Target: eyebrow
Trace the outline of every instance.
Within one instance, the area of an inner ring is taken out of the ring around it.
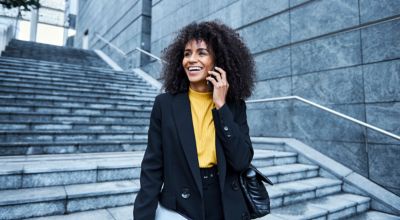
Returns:
[[[208,52],[210,51],[206,48],[198,48],[197,51],[204,50],[206,50]],[[186,47],[184,51],[191,51],[191,49],[186,49]]]

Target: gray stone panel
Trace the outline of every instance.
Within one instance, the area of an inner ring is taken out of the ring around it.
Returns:
[[[399,15],[400,13],[400,2],[396,0],[378,0],[380,1],[372,0],[360,0],[360,11],[361,23],[363,23],[373,21],[392,16]]]
[[[291,33],[291,42],[295,42],[301,40],[340,30],[344,28],[354,26],[359,24],[358,4],[358,0],[339,0],[335,1],[325,0],[320,1],[314,1],[311,3],[292,10],[290,15]]]
[[[381,102],[400,101],[400,60],[391,61],[365,65],[363,66],[364,78],[365,100],[368,104],[368,102]]]
[[[368,158],[367,160],[368,155],[366,149],[365,143],[346,142],[338,141],[329,141],[309,140],[311,139],[306,140],[299,137],[298,138],[315,149],[333,159],[353,170],[358,173],[368,178]]]
[[[207,2],[208,8],[208,12],[206,13],[212,13],[216,11],[222,10],[224,8],[228,7],[236,2],[241,2],[238,0],[221,0],[217,1],[213,0],[208,0],[203,2]],[[197,9],[195,10],[203,10],[201,9],[195,8]],[[191,3],[192,4],[193,0]]]
[[[358,30],[353,32],[343,33],[321,38],[292,46],[292,68],[293,74],[299,74],[304,73],[324,70],[348,66],[356,65],[361,63],[360,44],[360,39]]]
[[[239,34],[242,36],[246,43],[252,53],[257,53],[269,49],[275,48],[285,44],[289,43],[290,39],[289,17],[289,13],[283,13],[265,20],[261,21],[239,30]]]
[[[290,7],[293,7],[303,3],[309,2],[313,2],[315,0],[289,0]]]
[[[400,102],[394,102],[390,103],[382,103],[366,104],[367,123],[371,124],[385,130],[400,136]],[[388,143],[399,144],[399,141],[369,129],[368,132],[368,141],[374,143]]]
[[[245,25],[247,24],[272,15],[282,11],[288,8],[289,6],[289,1],[287,0],[241,0],[241,6],[242,24]]]
[[[262,104],[258,103],[254,104],[247,104],[247,114],[248,122],[250,129],[250,136],[269,136],[286,137],[291,136],[292,132],[292,127],[291,118],[293,114],[290,102],[279,102],[277,103],[267,103]]]
[[[362,42],[363,62],[367,63],[385,60],[391,59],[400,58],[400,21],[398,20],[380,24],[369,27],[361,30]]]
[[[263,81],[256,82],[256,86],[251,97],[251,99],[255,99],[266,98],[274,97],[287,96],[291,94],[291,81],[290,77],[286,77],[284,78],[280,78]]]
[[[294,137],[310,140],[342,141],[353,142],[363,142],[365,137],[364,128],[358,125],[327,112],[305,104],[298,103],[294,104],[293,127]],[[324,105],[327,107],[360,120],[365,121],[365,114],[364,105],[360,104],[350,104],[346,105]]]
[[[370,179],[379,184],[385,186],[394,188],[400,191],[400,168],[399,164],[400,152],[400,145],[388,145],[370,144],[368,147],[369,158],[370,174]]]
[[[130,179],[139,178],[140,174],[140,169],[134,168],[128,168],[124,169],[101,169],[98,171],[98,175],[97,180],[100,181],[104,181],[121,180],[125,180]]]
[[[293,76],[293,94],[316,102],[320,104],[339,104],[362,103],[364,102],[363,80],[361,68],[360,66],[350,68],[340,69],[329,71],[312,73],[303,75]]]
[[[233,28],[237,28],[241,26],[242,24],[242,20],[243,18],[242,13],[241,1],[238,1],[234,3],[213,13],[206,17],[206,20],[217,20],[224,21],[225,24]],[[219,2],[217,1],[212,1],[215,2]]]
[[[254,57],[255,63],[256,64],[257,78],[258,80],[262,80],[274,78],[278,77],[291,76],[290,61],[290,48],[286,47],[287,48],[283,48],[276,50],[270,51],[266,53],[260,54]]]

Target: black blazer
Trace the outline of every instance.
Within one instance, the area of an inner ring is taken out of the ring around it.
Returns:
[[[148,145],[142,163],[140,180],[141,188],[137,195],[134,205],[134,220],[151,220],[155,218],[155,213],[158,201],[165,207],[178,212],[193,220],[204,220],[202,198],[202,186],[189,100],[188,93],[181,93],[174,95],[164,93],[156,97],[151,114],[150,124],[148,134]],[[218,110],[213,109],[212,113],[216,131],[216,148],[220,185],[225,219],[229,220],[250,219],[245,201],[239,186],[238,178],[239,172],[248,167],[253,157],[253,150],[249,135],[245,104],[243,100],[238,104],[226,104]]]

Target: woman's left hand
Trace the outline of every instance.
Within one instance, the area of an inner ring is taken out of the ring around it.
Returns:
[[[210,77],[209,75],[206,79],[207,80],[213,84],[213,102],[214,102],[217,109],[221,108],[224,104],[225,104],[229,86],[226,76],[226,73],[222,68],[216,67],[215,68],[216,71],[209,71]],[[212,74],[214,77],[211,76]]]

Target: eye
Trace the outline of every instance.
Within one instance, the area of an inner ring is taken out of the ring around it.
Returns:
[[[184,52],[184,57],[187,57],[191,55],[191,53],[189,52]]]

